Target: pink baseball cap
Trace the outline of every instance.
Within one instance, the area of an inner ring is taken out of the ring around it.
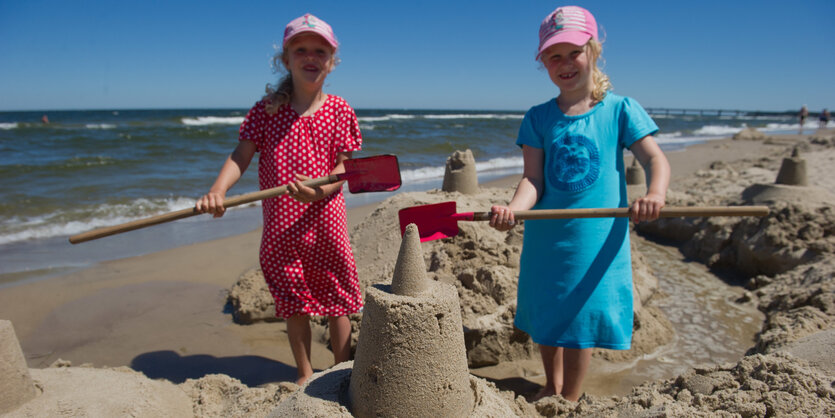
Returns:
[[[545,49],[555,44],[564,42],[580,46],[585,45],[591,38],[598,40],[598,31],[596,21],[592,14],[587,10],[581,7],[575,6],[564,6],[556,9],[543,20],[540,26],[539,35],[540,42],[538,52],[535,58],[538,60]]]
[[[308,13],[291,21],[286,27],[284,33],[283,43],[282,47],[285,47],[291,38],[301,33],[312,32],[321,36],[331,45],[336,49],[339,44],[330,25],[313,15]]]

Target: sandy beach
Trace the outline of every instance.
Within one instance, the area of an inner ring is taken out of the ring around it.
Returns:
[[[760,383],[739,383],[746,371],[785,369],[777,379],[795,378],[796,385],[776,395],[773,388],[758,388],[764,398],[737,400],[739,415],[758,416],[802,411],[831,416],[835,411],[833,356],[835,215],[832,210],[835,182],[830,170],[835,160],[835,132],[829,130],[807,135],[714,140],[667,154],[674,172],[667,205],[706,205],[769,204],[774,215],[768,230],[756,220],[722,219],[659,221],[636,228],[635,237],[647,276],[653,276],[654,262],[696,264],[723,286],[716,288],[753,321],[736,336],[738,347],[723,355],[736,358],[719,363],[701,360],[677,374],[647,382],[633,372],[641,359],[655,358],[673,340],[664,336],[687,331],[675,328],[665,316],[663,303],[674,304],[678,295],[655,291],[659,284],[647,284],[641,323],[647,327],[637,330],[632,354],[597,353],[583,400],[575,404],[558,398],[528,404],[523,400],[543,382],[539,360],[528,343],[506,344],[507,353],[489,354],[475,346],[467,346],[472,374],[490,381],[497,391],[511,391],[519,414],[533,416],[615,414],[629,410],[641,416],[664,412],[675,417],[726,409],[731,401],[716,394],[722,389],[748,390]],[[105,262],[71,274],[0,289],[0,320],[10,320],[37,389],[37,396],[8,414],[12,416],[49,415],[71,404],[75,415],[100,415],[120,410],[91,405],[97,398],[91,392],[127,375],[138,387],[108,394],[114,405],[123,402],[140,415],[191,413],[196,416],[265,415],[294,393],[295,368],[282,321],[266,321],[263,314],[245,325],[232,320],[237,308],[227,297],[242,277],[257,275],[260,230],[126,259]],[[396,259],[399,231],[382,230],[394,221],[378,219],[402,205],[457,199],[461,209],[486,210],[485,204],[509,199],[519,175],[479,185],[484,192],[476,196],[427,192],[403,193],[383,203],[348,209],[348,219],[363,286],[382,282],[391,275]],[[437,281],[460,282],[461,274],[450,260],[463,253],[463,241],[510,248],[512,238],[495,238],[475,225],[450,242],[423,244],[431,276]],[[795,201],[744,202],[741,196],[753,184],[773,184],[783,161],[796,147],[804,160],[809,185],[796,192]],[[486,301],[476,285],[458,284],[464,324],[472,333],[488,314],[505,314],[493,324],[507,324],[513,292]],[[315,326],[312,364],[318,372],[333,366],[324,326]],[[178,386],[180,398],[135,406],[149,382],[166,386],[152,390],[165,391]],[[511,249],[495,280],[506,287],[515,286]],[[674,248],[661,258],[650,246]],[[493,259],[478,253],[479,262]],[[773,406],[790,398],[792,404]],[[804,287],[813,294],[795,293]],[[161,405],[180,405],[169,410]]]

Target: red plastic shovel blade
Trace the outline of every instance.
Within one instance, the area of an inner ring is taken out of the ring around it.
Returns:
[[[374,192],[381,191],[392,191],[398,189],[401,184],[401,179],[398,161],[396,155],[378,155],[378,156],[350,159],[344,161],[344,165],[346,170],[345,175],[347,178],[349,190],[352,193]]]
[[[418,228],[421,243],[422,242],[451,237],[458,235],[459,231],[457,220],[452,216],[456,214],[456,201],[434,204],[424,205],[405,208],[399,211],[399,216],[401,235],[405,232],[406,225],[414,223]]]

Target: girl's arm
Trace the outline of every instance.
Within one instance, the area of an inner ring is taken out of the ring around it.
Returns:
[[[344,181],[342,181],[313,188],[303,185],[302,182],[311,178],[308,176],[296,173],[296,181],[288,184],[289,194],[296,200],[303,203],[308,203],[320,200],[338,191],[343,187]],[[338,153],[336,159],[336,165],[329,175],[344,173],[345,169],[343,162],[352,157],[352,152],[346,152],[342,153]]]
[[[630,150],[648,174],[649,183],[646,195],[633,202],[631,208],[631,217],[634,222],[648,221],[656,219],[660,216],[660,211],[665,205],[666,194],[671,174],[671,169],[668,161],[652,136],[649,135],[637,141],[631,146]]]
[[[502,231],[510,230],[515,224],[514,216],[512,211],[519,210],[527,210],[533,207],[541,196],[544,182],[544,153],[543,149],[522,145],[524,166],[523,175],[508,206],[504,206],[496,205],[490,208],[493,215],[490,221],[490,225],[496,229]]]
[[[238,181],[249,165],[256,151],[256,144],[251,141],[245,140],[239,142],[235,149],[226,160],[215,182],[207,194],[198,199],[195,206],[196,210],[202,213],[208,212],[213,214],[216,218],[224,215],[226,209],[223,205],[226,192]]]

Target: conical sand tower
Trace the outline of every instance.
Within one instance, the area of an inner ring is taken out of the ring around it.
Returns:
[[[11,322],[7,320],[0,320],[0,414],[10,412],[37,395],[28,367]]]
[[[493,384],[469,374],[457,292],[453,286],[428,280],[417,227],[409,224],[404,233],[391,285],[377,285],[367,288],[362,323],[355,360],[341,363],[314,375],[298,390],[277,406],[267,417],[306,416],[351,417],[484,417],[527,416],[513,399],[502,396]]]
[[[800,157],[798,148],[794,148],[790,158],[784,158],[777,176],[776,181],[777,184],[804,186],[808,185],[806,170],[806,161]]]
[[[627,168],[625,173],[626,181],[627,185],[637,185],[644,184],[646,180],[645,179],[646,176],[642,166],[638,163],[637,158],[633,158],[631,166]]]
[[[746,188],[741,195],[746,202],[757,204],[768,204],[778,202],[786,202],[814,207],[830,205],[835,201],[835,197],[825,189],[808,185],[806,162],[800,155],[798,148],[794,148],[790,158],[784,158],[774,184],[754,184]]]
[[[457,291],[453,286],[427,280],[417,227],[413,224],[406,227],[391,286],[379,285],[367,289],[361,329],[349,387],[352,414],[359,417],[386,416],[468,416],[473,412],[474,400],[467,363]]]
[[[464,151],[455,151],[446,161],[445,173],[442,186],[442,190],[448,192],[456,191],[465,194],[475,194],[479,192],[478,181],[475,161],[471,150],[468,149]]]

